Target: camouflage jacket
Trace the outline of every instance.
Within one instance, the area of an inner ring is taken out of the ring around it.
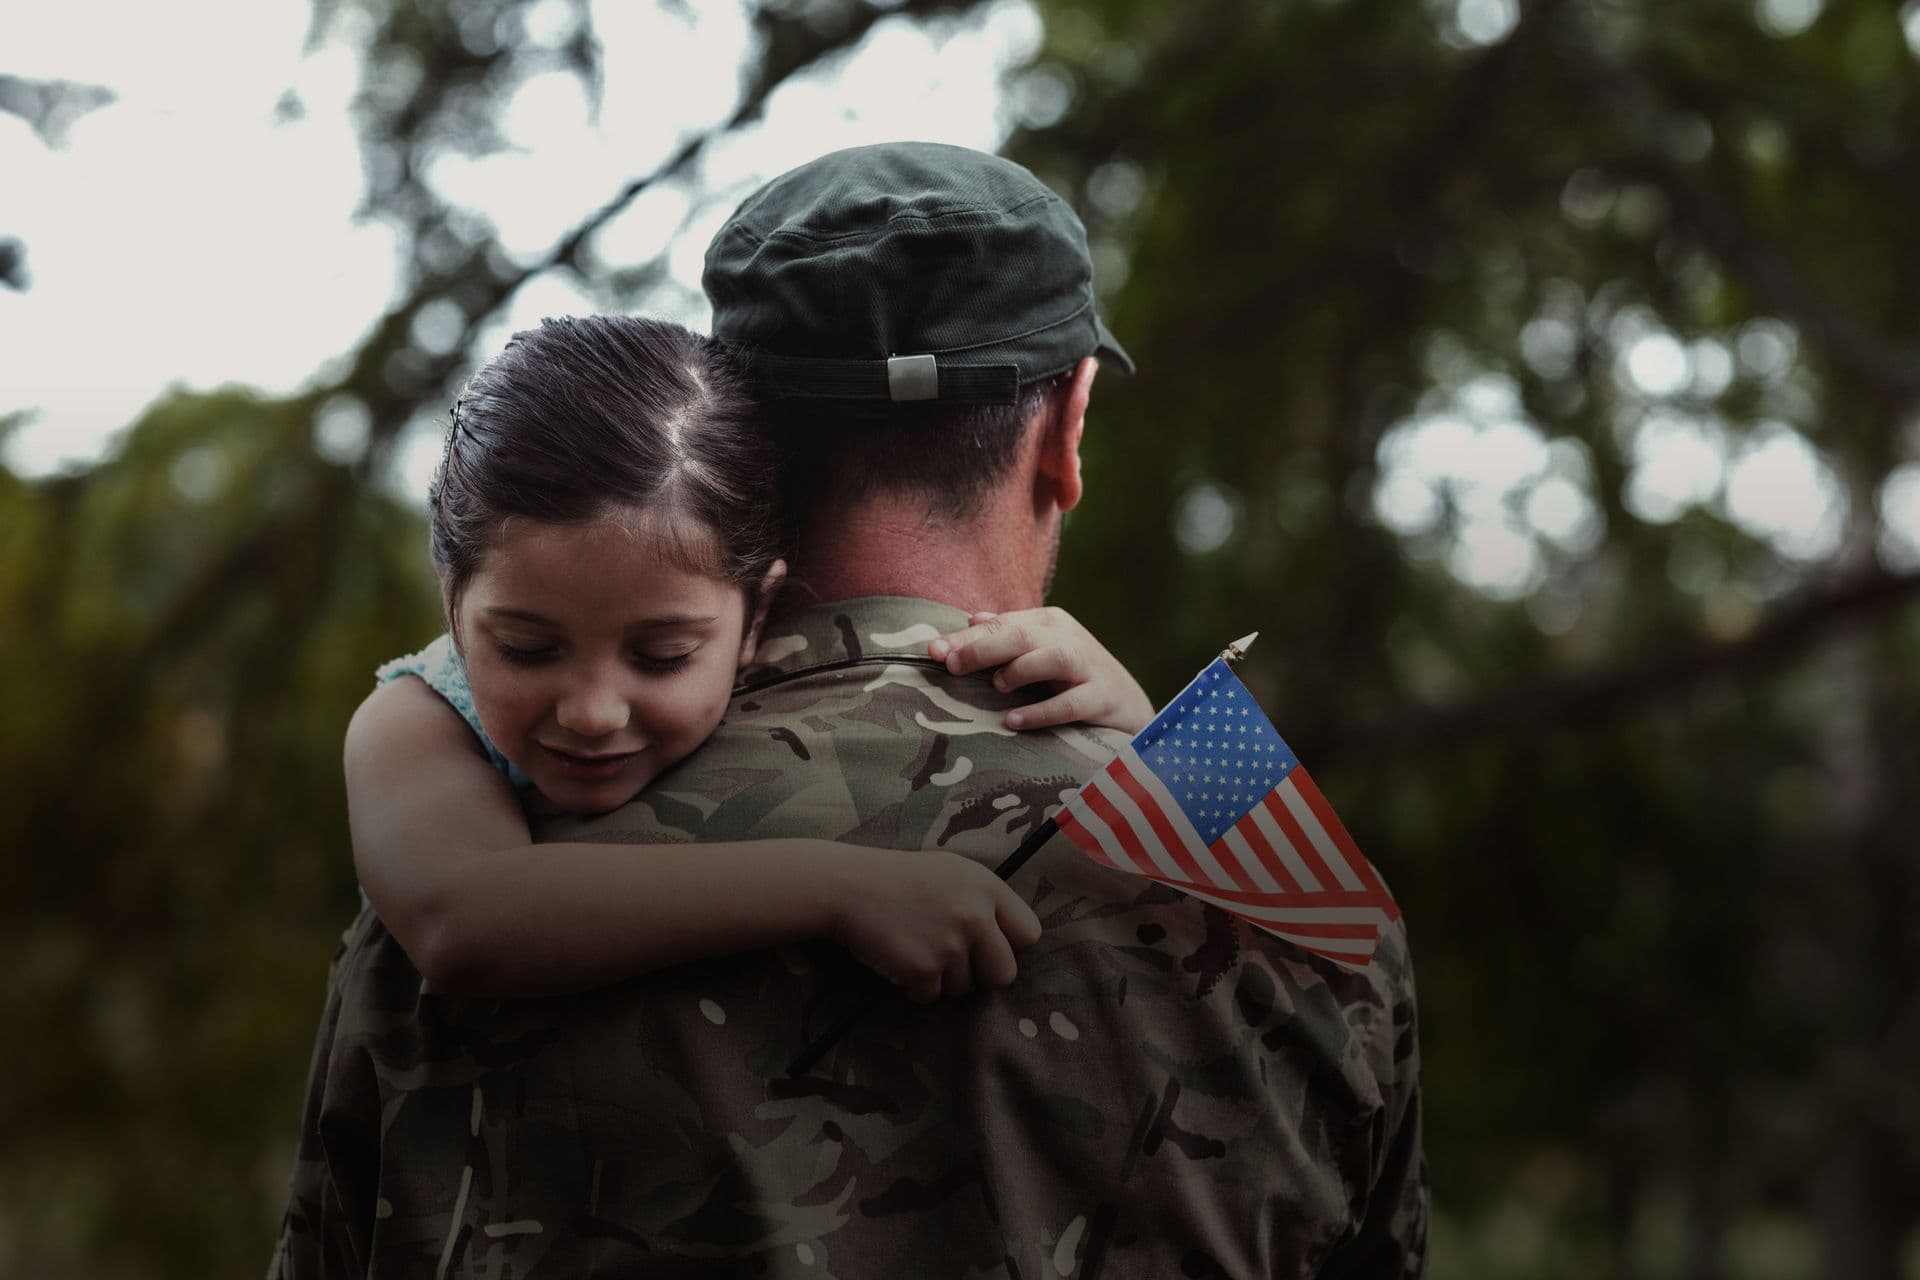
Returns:
[[[1104,869],[1056,838],[1014,878],[1046,928],[1011,988],[924,1007],[883,1001],[806,1077],[788,1079],[787,1063],[873,981],[834,947],[821,943],[692,964],[568,998],[497,1002],[431,995],[379,921],[363,911],[335,957],[310,1080],[297,1168],[271,1275],[287,1280],[343,1275],[913,1277],[1404,1276],[1422,1271],[1428,1196],[1420,1143],[1414,994],[1404,932],[1391,930],[1368,972],[1347,972],[1166,889]],[[598,819],[549,822],[542,837],[652,842],[804,835],[998,862],[1124,739],[1083,729],[1009,734],[1000,719],[1013,700],[981,677],[953,677],[924,656],[927,639],[965,623],[957,609],[885,597],[810,607],[772,627],[714,739],[623,809]]]

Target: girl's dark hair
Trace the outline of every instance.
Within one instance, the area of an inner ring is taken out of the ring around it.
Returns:
[[[679,568],[722,577],[746,589],[750,603],[779,550],[772,449],[741,371],[718,343],[675,324],[632,316],[545,319],[539,328],[515,334],[504,351],[476,372],[456,400],[445,455],[429,491],[432,554],[451,613],[460,594],[514,516],[550,523],[581,523],[623,506],[640,507],[664,536],[666,553]]]

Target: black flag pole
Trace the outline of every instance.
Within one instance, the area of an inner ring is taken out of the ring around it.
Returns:
[[[858,1022],[889,996],[897,997],[896,988],[884,985],[876,988],[846,1011],[806,1047],[786,1069],[786,1075],[791,1078],[805,1075]],[[1017,872],[1059,829],[1055,818],[1049,816],[994,871],[1004,881]],[[1256,631],[1234,642],[1220,655],[1231,663],[1238,663],[1257,636]]]
[[[875,989],[847,1010],[819,1036],[812,1041],[785,1070],[789,1078],[804,1076],[859,1021],[890,995],[897,996],[896,988],[882,986]],[[1008,856],[994,871],[1003,881],[1020,869],[1058,830],[1057,822],[1050,816],[1026,838],[1015,852]]]

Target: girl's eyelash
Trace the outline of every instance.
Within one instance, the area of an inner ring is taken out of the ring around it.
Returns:
[[[496,647],[501,657],[508,662],[523,665],[536,665],[551,656],[551,650],[521,648],[496,640]]]
[[[634,656],[637,665],[650,673],[669,674],[685,669],[693,656],[693,650],[666,658],[661,658],[638,652]],[[547,661],[554,655],[552,649],[533,649],[517,647],[496,639],[495,644],[501,658],[510,663],[529,666],[537,665]]]

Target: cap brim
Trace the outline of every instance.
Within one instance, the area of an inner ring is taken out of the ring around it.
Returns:
[[[1097,342],[1096,355],[1117,365],[1122,372],[1130,375],[1136,372],[1134,362],[1110,331],[1102,319],[1096,313],[1095,320]]]

